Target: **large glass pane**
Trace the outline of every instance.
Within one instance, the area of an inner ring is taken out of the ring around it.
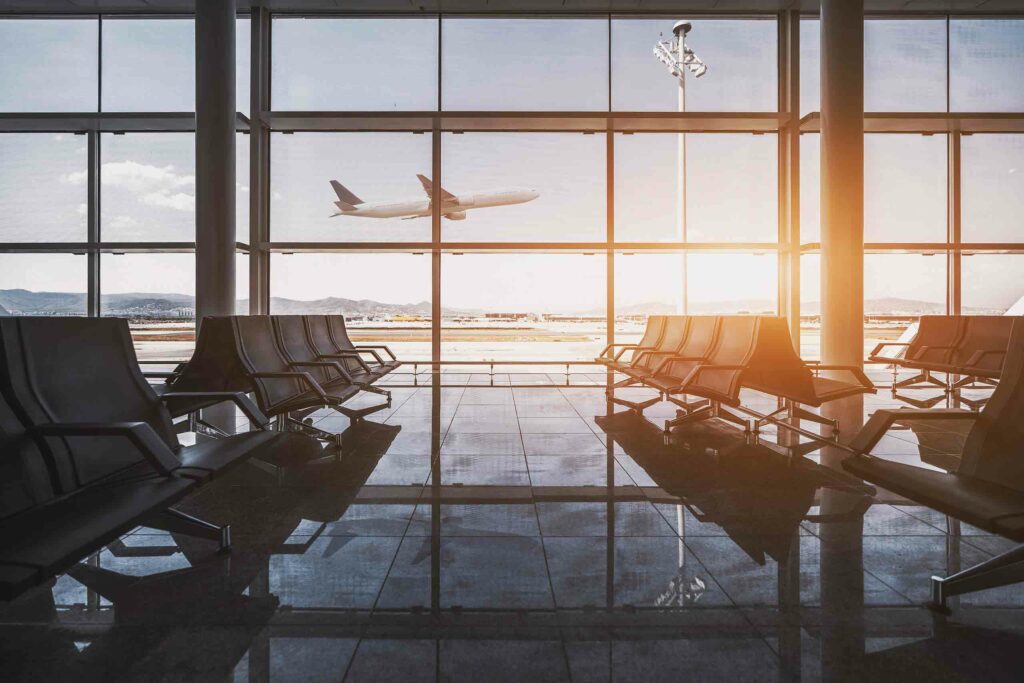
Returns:
[[[820,359],[821,328],[820,254],[816,253],[801,254],[800,261],[800,353],[802,358],[809,359]]]
[[[8,254],[0,254],[0,316],[11,315],[85,315],[87,310],[86,292],[87,288],[87,257],[83,255],[67,254]]]
[[[249,210],[250,194],[249,190],[250,180],[250,138],[248,134],[238,133],[236,139],[236,219],[237,242],[249,243]]]
[[[759,254],[737,253],[691,253],[687,254],[688,313],[696,315],[717,314],[740,314],[775,315],[778,309],[777,255],[773,252]]]
[[[98,87],[98,22],[94,19],[30,19],[9,18],[0,20],[0,43],[3,47],[0,59],[0,112],[81,112],[96,111]]]
[[[775,111],[777,107],[777,22],[773,19],[741,20],[695,19],[685,42],[708,67],[707,73],[698,79],[686,73],[685,109],[689,111]],[[657,42],[673,40],[672,28],[678,17],[659,19],[617,18],[612,21],[612,106],[616,111],[678,111],[679,105],[679,82],[651,52]]]
[[[273,20],[272,80],[274,110],[435,110],[437,106],[437,18],[316,18],[280,17]]]
[[[605,136],[574,133],[468,133],[463,135],[447,134],[443,135],[443,189],[456,197],[445,199],[441,238],[450,242],[472,241],[477,242],[517,241],[539,242],[604,241],[606,234],[606,159]]]
[[[250,83],[251,75],[250,71],[251,55],[251,22],[249,16],[241,16],[236,22],[236,110],[248,115],[250,110]]]
[[[195,258],[193,254],[166,253],[112,254],[101,254],[101,315],[128,318],[139,360],[188,360],[194,348],[195,310]]]
[[[608,110],[608,27],[606,18],[443,18],[442,25],[442,105],[445,110],[480,111],[486,110],[565,111]]]
[[[431,259],[428,255],[376,253],[362,254],[272,254],[270,267],[271,314],[345,314],[351,338],[357,343],[386,344],[403,360],[429,360],[431,355]]]
[[[606,260],[603,256],[574,254],[468,254],[442,256],[442,355],[445,360],[575,360],[590,359],[600,352],[605,340]]]
[[[997,314],[1024,315],[1024,279],[1021,275],[1024,270],[1024,254],[965,254],[962,259],[961,302],[963,314]]]
[[[100,219],[102,240],[109,242],[146,241],[169,241],[192,242],[195,238],[195,156],[194,133],[135,133],[122,135],[102,133],[100,180],[101,190]]]
[[[431,168],[431,140],[429,136],[409,133],[296,133],[292,134],[273,134],[271,138],[271,239],[276,241],[385,242],[428,242],[431,237],[429,199],[417,174],[428,176]],[[331,180],[339,183],[340,190],[332,189]],[[348,209],[339,205],[348,201]]]
[[[685,213],[685,239],[695,242],[777,242],[777,141],[775,135],[719,134],[689,134],[685,136],[685,168],[679,168],[680,136],[675,134],[638,134],[615,136],[615,238],[617,242],[653,242],[683,240],[682,217]],[[685,173],[686,198],[679,197],[679,175]]]
[[[962,241],[967,242],[1024,242],[1024,135],[974,135],[961,137],[961,181]]]
[[[865,80],[864,87],[865,111],[884,112],[909,111],[946,111],[946,21],[942,19],[903,19],[883,20],[873,19],[865,22],[864,33]]]
[[[87,137],[68,134],[38,133],[34,134],[0,134],[0,242],[84,242],[87,238],[87,170],[88,164]]]
[[[924,136],[913,135],[874,134],[865,136],[864,206],[866,242],[945,242],[947,231],[947,174],[946,170],[947,150],[947,139],[945,135]]]
[[[971,112],[1024,112],[1024,88],[1018,87],[1024,69],[1024,19],[974,19],[958,18],[950,21],[950,107],[952,111]]]
[[[129,17],[107,18],[103,19],[102,64],[102,110],[109,112],[160,112],[195,111],[195,77],[194,20],[182,18],[140,19]]]
[[[864,256],[864,299],[865,327],[864,332],[865,352],[870,351],[878,342],[895,340],[922,315],[946,314],[946,257],[944,253],[929,255],[906,253],[878,254],[873,253]]]
[[[820,110],[820,21],[816,18],[800,20],[800,116]]]
[[[685,255],[680,253],[658,254],[626,254],[615,255],[615,325],[617,342],[635,342],[642,336],[648,315],[680,314],[684,312]]]

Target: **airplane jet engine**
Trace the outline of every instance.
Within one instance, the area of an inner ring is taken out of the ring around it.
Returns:
[[[468,214],[464,211],[459,211],[457,212],[452,212],[444,214],[444,217],[450,220],[456,221],[465,220]]]

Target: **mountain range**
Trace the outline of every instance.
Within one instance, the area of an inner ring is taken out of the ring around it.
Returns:
[[[366,299],[356,300],[334,297],[305,301],[273,297],[270,309],[276,313],[344,314],[351,316],[430,316],[431,304],[427,301],[404,304],[389,304]],[[126,293],[105,295],[100,299],[104,314],[129,317],[172,318],[194,316],[195,300],[192,295],[157,293]],[[81,315],[86,309],[86,296],[80,293],[34,292],[22,289],[0,290],[0,315]],[[942,314],[945,310],[945,304],[900,298],[879,298],[865,301],[865,312],[869,314]],[[691,314],[707,314],[726,311],[758,313],[775,310],[775,302],[768,298],[717,302],[695,302],[690,305]],[[651,302],[616,308],[617,315],[670,314],[676,312],[672,304]],[[821,311],[819,302],[805,302],[801,308],[802,315],[816,315]],[[480,315],[480,310],[443,308],[443,315]],[[965,313],[989,312],[984,309],[964,308]],[[248,300],[239,301],[239,310],[248,309]],[[591,315],[603,315],[603,309],[585,312]],[[577,313],[581,311],[548,311],[552,313]]]

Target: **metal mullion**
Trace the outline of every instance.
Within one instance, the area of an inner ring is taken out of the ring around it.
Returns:
[[[615,231],[614,208],[614,136],[611,129],[611,122],[609,118],[606,136],[606,282],[606,343],[611,344],[615,342],[615,252],[612,248]]]
[[[265,314],[269,312],[270,292],[270,260],[266,245],[270,242],[269,227],[270,181],[270,133],[262,118],[262,113],[270,109],[270,36],[271,18],[268,9],[253,7],[250,17],[250,153],[249,290],[249,314]]]
[[[778,213],[779,217],[778,288],[778,312],[787,317],[791,336],[798,352],[800,348],[800,193],[800,136],[799,123],[800,89],[800,16],[798,11],[781,12],[778,21],[778,49],[779,111],[790,114],[788,126],[778,134],[778,170],[779,176]]]
[[[962,137],[960,132],[956,131],[948,134],[948,156],[947,169],[948,185],[947,189],[948,195],[947,223],[948,229],[947,239],[950,244],[947,250],[947,313],[954,315],[962,314],[962,288],[961,284],[962,262],[962,240],[961,173],[962,169],[961,158],[961,149]]]
[[[87,262],[87,316],[96,317],[101,316],[101,282],[100,255],[101,237],[100,214],[100,148],[99,133],[91,130],[87,135],[87,236],[88,248],[86,252]]]
[[[431,181],[432,187],[431,216],[431,359],[435,362],[441,361],[441,291],[442,263],[440,246],[442,237],[441,225],[440,202],[436,199],[441,196],[442,151],[441,124],[440,112],[443,106],[443,23],[439,14],[437,20],[437,70],[436,77],[437,99],[437,114],[432,117],[432,138]]]

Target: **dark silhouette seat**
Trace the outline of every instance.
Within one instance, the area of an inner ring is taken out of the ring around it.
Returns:
[[[401,363],[387,345],[355,345],[349,337],[344,315],[328,315],[327,318],[330,335],[334,342],[336,349],[340,352],[354,351],[360,354],[366,354],[372,357],[375,365],[385,372],[390,372],[401,366]],[[384,359],[377,351],[382,351],[390,358]]]
[[[875,412],[850,444],[856,454],[842,463],[850,472],[899,494],[988,531],[1018,542],[1024,542],[1024,387],[1024,320],[1017,318],[1013,324],[999,383],[981,412],[953,409],[926,410],[916,409],[879,410]],[[971,423],[957,468],[950,472],[938,472],[871,456],[870,452],[893,424],[932,420],[962,420]],[[934,605],[944,609],[947,597],[1024,580],[1024,547],[1019,547],[993,559],[944,579],[932,576],[932,600]]]
[[[674,356],[685,343],[690,327],[690,316],[666,316],[661,336],[656,347],[644,350],[636,349],[628,361],[614,361],[607,364],[608,369],[627,375],[624,379],[617,382],[606,390],[606,394],[614,403],[625,406],[638,413],[642,413],[644,409],[659,402],[661,398],[660,394],[642,401],[632,401],[615,396],[614,389],[639,384],[646,377],[653,375],[670,357]]]
[[[358,350],[341,350],[335,343],[331,332],[329,316],[323,315],[305,315],[304,319],[308,338],[310,344],[320,359],[341,362],[356,383],[367,386],[388,374],[397,366],[376,364],[372,366],[365,361]]]
[[[221,394],[216,398],[233,401],[244,410],[258,429],[221,440],[184,447],[177,440],[168,410],[162,402],[175,394],[157,397],[139,371],[126,321],[117,319],[58,318],[5,318],[0,321],[0,440],[0,467],[3,471],[0,506],[0,566],[4,567],[0,593],[8,598],[61,571],[140,524],[190,533],[229,545],[229,531],[183,514],[170,507],[202,483],[252,457],[274,460],[310,457],[320,450],[315,440],[260,430],[267,421],[243,395]]]
[[[636,356],[639,352],[656,350],[663,335],[667,321],[667,316],[659,315],[652,315],[648,317],[643,336],[638,343],[614,343],[606,346],[594,361],[604,365],[609,365],[619,362],[624,354],[628,351],[632,351],[632,356]],[[614,352],[617,347],[619,352]]]

